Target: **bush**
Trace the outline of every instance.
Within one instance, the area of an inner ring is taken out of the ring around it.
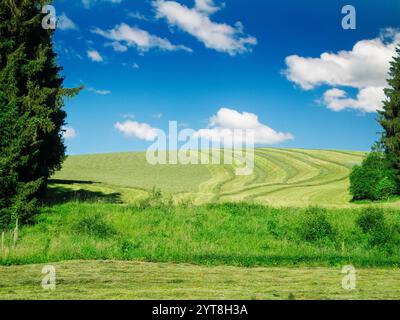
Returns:
[[[72,225],[72,232],[79,234],[83,234],[104,239],[113,236],[117,233],[115,229],[105,221],[104,217],[99,214],[88,216],[80,219]]]
[[[375,191],[377,199],[386,200],[387,200],[392,196],[397,193],[398,188],[395,180],[388,177],[383,177],[378,183],[375,189]]]
[[[378,208],[368,208],[363,210],[359,217],[357,218],[356,223],[361,229],[364,233],[370,233],[375,232],[381,230],[385,227],[385,219],[384,214],[382,209]]]
[[[396,231],[395,228],[391,228],[386,222],[383,210],[379,208],[366,208],[360,215],[356,221],[356,224],[360,227],[364,234],[368,235],[368,241],[371,246],[384,246],[395,242],[396,237],[395,236]]]
[[[350,191],[353,196],[353,200],[387,200],[390,196],[395,195],[398,191],[398,183],[395,170],[392,167],[390,163],[382,152],[376,151],[372,151],[363,162],[361,166],[355,166],[350,175]]]
[[[336,231],[329,221],[327,219],[326,213],[326,209],[313,207],[307,209],[305,213],[305,217],[301,221],[299,230],[301,238],[306,241],[311,242],[315,242],[320,241],[324,239],[328,239],[333,240],[336,235]]]

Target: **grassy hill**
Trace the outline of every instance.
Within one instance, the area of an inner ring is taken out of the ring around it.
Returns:
[[[351,197],[348,191],[348,178],[351,168],[362,161],[364,153],[326,150],[278,149],[257,149],[254,174],[250,176],[235,176],[235,166],[229,165],[161,165],[153,166],[147,163],[144,153],[124,153],[72,156],[68,157],[61,171],[54,176],[55,182],[55,187],[87,190],[109,194],[119,194],[122,202],[131,203],[142,197],[150,190],[155,187],[179,200],[184,199],[191,199],[197,204],[213,202],[251,201],[276,206],[285,206],[302,207],[310,205],[339,206],[349,206]]]

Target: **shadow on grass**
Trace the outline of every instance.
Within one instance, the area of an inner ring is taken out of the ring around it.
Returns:
[[[96,182],[91,181],[75,180],[71,180],[53,179],[49,179],[48,183],[51,184],[60,184],[64,185],[81,184],[93,184]]]
[[[394,195],[387,199],[383,200],[353,200],[349,201],[353,204],[358,205],[374,205],[379,204],[394,203],[399,201],[400,200],[400,196],[396,195]]]
[[[121,198],[121,193],[115,193],[107,194],[97,191],[93,191],[80,189],[78,190],[74,190],[62,187],[53,187],[49,186],[46,196],[45,204],[49,205],[62,204],[70,202],[78,202],[101,203],[114,203],[112,204],[122,203]]]

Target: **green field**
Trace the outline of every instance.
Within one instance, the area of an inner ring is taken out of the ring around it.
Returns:
[[[0,264],[5,265],[26,264],[81,259],[96,259],[127,260],[181,263],[191,263],[207,265],[232,265],[246,267],[269,266],[336,266],[352,264],[362,267],[398,267],[400,263],[400,211],[393,209],[385,209],[384,216],[388,231],[380,229],[378,233],[369,234],[362,231],[356,221],[361,213],[360,209],[341,209],[333,208],[326,211],[318,210],[323,219],[315,219],[316,214],[307,209],[291,208],[274,208],[261,205],[231,204],[191,206],[156,205],[143,208],[131,205],[100,203],[85,203],[73,202],[44,208],[37,217],[35,225],[21,227],[17,244],[13,247],[13,236],[11,231],[5,234],[5,247],[0,257]]]
[[[349,184],[348,177],[352,166],[361,162],[365,153],[359,152],[289,149],[257,149],[254,174],[250,176],[235,176],[235,166],[229,165],[164,165],[152,166],[147,163],[144,153],[128,153],[72,156],[67,159],[62,170],[54,176],[56,186],[60,188],[68,187],[77,190],[81,189],[108,194],[118,195],[121,202],[131,203],[144,196],[153,187],[160,188],[165,194],[169,194],[178,201],[190,199],[196,204],[239,201],[254,202],[283,207],[291,206],[298,207],[313,205],[339,207],[346,207],[355,206],[350,202],[351,197],[348,191]],[[384,206],[399,207],[400,201],[392,201]],[[67,186],[63,180],[69,181]]]
[[[400,299],[400,274],[399,270],[377,269],[357,269],[356,288],[350,292],[342,288],[341,268],[244,268],[220,266],[214,267],[197,266],[184,264],[128,262],[118,261],[74,261],[53,264],[56,270],[57,284],[55,291],[44,290],[41,285],[43,265],[36,265],[9,267],[0,267],[0,297],[4,299],[120,299],[153,300],[175,299],[179,300],[196,299],[202,300],[239,299],[247,300],[310,299]]]
[[[352,203],[348,188],[348,176],[352,167],[362,161],[364,153],[358,152],[324,151],[292,149],[258,149],[256,153],[256,167],[252,176],[235,176],[235,167],[226,165],[152,166],[147,163],[143,153],[129,153],[77,156],[69,157],[61,171],[56,174],[51,182],[47,202],[31,225],[20,227],[18,240],[14,245],[12,230],[7,231],[0,255],[0,298],[79,298],[144,299],[148,298],[171,299],[286,299],[290,296],[299,299],[370,299],[375,298],[399,299],[400,265],[400,203],[398,199],[376,203]],[[45,264],[56,265],[61,281],[55,292],[45,292],[37,282],[38,270]],[[373,232],[364,231],[357,222],[360,216],[372,208],[383,209],[385,227]],[[344,265],[354,265],[360,273],[360,285],[354,292],[342,290],[340,270]],[[326,207],[313,210],[311,206]]]

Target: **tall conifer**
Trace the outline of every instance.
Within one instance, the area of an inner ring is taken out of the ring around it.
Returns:
[[[62,136],[62,128],[65,124],[66,113],[63,109],[65,97],[71,97],[77,93],[79,89],[63,89],[63,78],[60,74],[61,69],[56,62],[56,55],[53,49],[52,40],[54,30],[42,28],[42,20],[44,16],[41,12],[41,8],[49,2],[45,0],[0,0],[0,7],[0,227],[9,225],[18,219],[22,223],[30,219],[35,212],[38,205],[44,196],[49,176],[60,167],[65,155],[65,148]]]
[[[398,173],[398,178],[400,178],[400,46],[396,50],[396,55],[391,63],[388,82],[389,87],[385,89],[385,94],[387,98],[384,102],[383,111],[379,111],[379,122],[384,130],[382,137],[382,143],[388,156],[388,159],[393,162],[394,167]]]

